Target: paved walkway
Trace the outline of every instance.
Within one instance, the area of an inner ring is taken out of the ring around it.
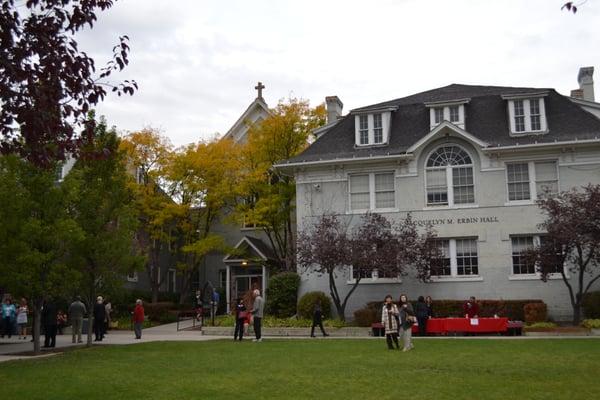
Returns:
[[[177,324],[173,323],[145,329],[141,340],[136,340],[132,331],[110,331],[102,342],[93,342],[93,346],[114,345],[126,345],[162,341],[203,341],[227,339],[227,336],[207,336],[196,330],[177,331]],[[33,346],[29,340],[21,340],[16,337],[0,339],[0,362],[18,359],[28,359],[52,356],[60,353],[53,353],[43,349],[40,356],[22,355],[18,353],[32,352]],[[436,337],[414,338],[418,340],[470,340],[474,339],[501,340],[576,339],[600,340],[599,336],[481,336],[448,336],[446,337]],[[84,347],[84,344],[71,344],[71,334],[57,336],[56,348]],[[326,338],[318,337],[311,340],[343,340],[354,339],[383,340],[383,337],[342,337]],[[265,339],[291,340],[300,339],[308,339],[308,337],[266,337]]]

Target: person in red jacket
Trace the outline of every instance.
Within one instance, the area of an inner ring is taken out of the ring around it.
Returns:
[[[479,306],[474,296],[471,296],[469,300],[463,304],[463,309],[466,318],[477,318],[479,314]]]
[[[145,316],[143,307],[141,299],[137,299],[135,308],[133,314],[133,318],[135,337],[137,339],[141,339],[142,333],[142,328]]]

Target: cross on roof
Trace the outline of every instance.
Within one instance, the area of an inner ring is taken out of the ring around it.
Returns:
[[[263,83],[259,81],[257,86],[255,86],[255,88],[258,92],[258,98],[262,99],[262,90],[266,87],[262,84]]]

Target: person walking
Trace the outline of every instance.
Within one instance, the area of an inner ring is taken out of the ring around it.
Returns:
[[[93,308],[94,317],[93,326],[95,337],[94,341],[102,341],[104,336],[105,307],[103,303],[103,299],[102,296],[97,296],[96,303]]]
[[[393,344],[395,344],[396,349],[399,349],[398,334],[398,318],[399,313],[398,309],[396,305],[392,303],[392,296],[388,294],[385,298],[383,307],[382,312],[381,322],[385,330],[386,338],[388,349],[393,350],[394,348]]]
[[[87,311],[85,304],[81,301],[81,297],[77,296],[73,302],[70,305],[68,309],[68,315],[72,328],[72,343],[78,343],[82,343],[82,331],[83,319]]]
[[[133,314],[133,319],[134,327],[135,339],[141,339],[142,335],[142,331],[145,315],[142,300],[137,298]]]
[[[17,315],[18,333],[20,339],[26,340],[27,336],[28,310],[27,300],[24,298],[22,298],[18,309],[17,310]]]
[[[56,343],[57,323],[57,310],[56,306],[50,298],[45,301],[42,311],[42,321],[44,328],[44,333],[45,337],[44,344],[43,348],[54,348]]]
[[[416,305],[415,310],[419,331],[419,336],[426,336],[427,332],[427,323],[429,316],[428,308],[423,296],[419,296]]]
[[[105,300],[105,312],[104,331],[104,335],[106,335],[108,330],[110,329],[111,320],[112,306],[111,302],[109,300]]]
[[[315,304],[313,314],[313,318],[311,330],[311,337],[315,337],[314,332],[316,326],[319,326],[322,333],[324,337],[330,336],[325,332],[322,321],[322,312],[321,301],[318,299]]]
[[[238,298],[236,302],[235,319],[234,340],[242,341],[244,333],[244,324],[248,315],[246,307],[242,298]]]
[[[11,338],[13,329],[14,322],[16,315],[16,309],[11,299],[10,295],[6,295],[1,310],[3,326],[3,331],[1,336],[2,338],[6,335],[8,335],[8,338]]]
[[[433,305],[433,301],[431,296],[426,296],[425,301],[427,307],[428,315],[428,319],[434,318],[434,312]]]
[[[260,294],[260,290],[255,289],[253,293],[254,297],[254,301],[253,306],[251,312],[253,316],[254,323],[253,325],[255,333],[255,339],[252,340],[255,342],[262,342],[261,330],[261,326],[262,320],[264,313],[264,300]]]
[[[409,351],[414,347],[412,343],[412,327],[416,319],[414,311],[412,305],[410,304],[406,295],[402,294],[400,297],[400,305],[399,309],[400,319],[400,325],[399,332],[403,342],[403,352]]]

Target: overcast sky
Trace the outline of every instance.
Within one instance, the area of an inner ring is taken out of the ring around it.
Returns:
[[[580,66],[596,66],[596,82],[600,81],[600,0],[587,0],[575,15],[559,8],[566,0],[489,1],[475,0],[409,0],[333,1],[325,0],[279,1],[118,0],[110,11],[99,13],[95,28],[78,35],[81,48],[93,56],[99,66],[108,60],[119,35],[128,34],[131,46],[130,65],[117,78],[137,80],[140,89],[133,97],[109,95],[98,109],[118,130],[131,131],[147,126],[158,128],[178,146],[226,132],[256,96],[255,86],[258,80],[265,84],[264,97],[270,106],[289,96],[302,97],[317,106],[327,95],[338,95],[344,104],[344,113],[355,108],[454,83],[555,88],[565,95],[577,86],[576,76]],[[600,85],[596,84],[596,99],[600,98]]]

